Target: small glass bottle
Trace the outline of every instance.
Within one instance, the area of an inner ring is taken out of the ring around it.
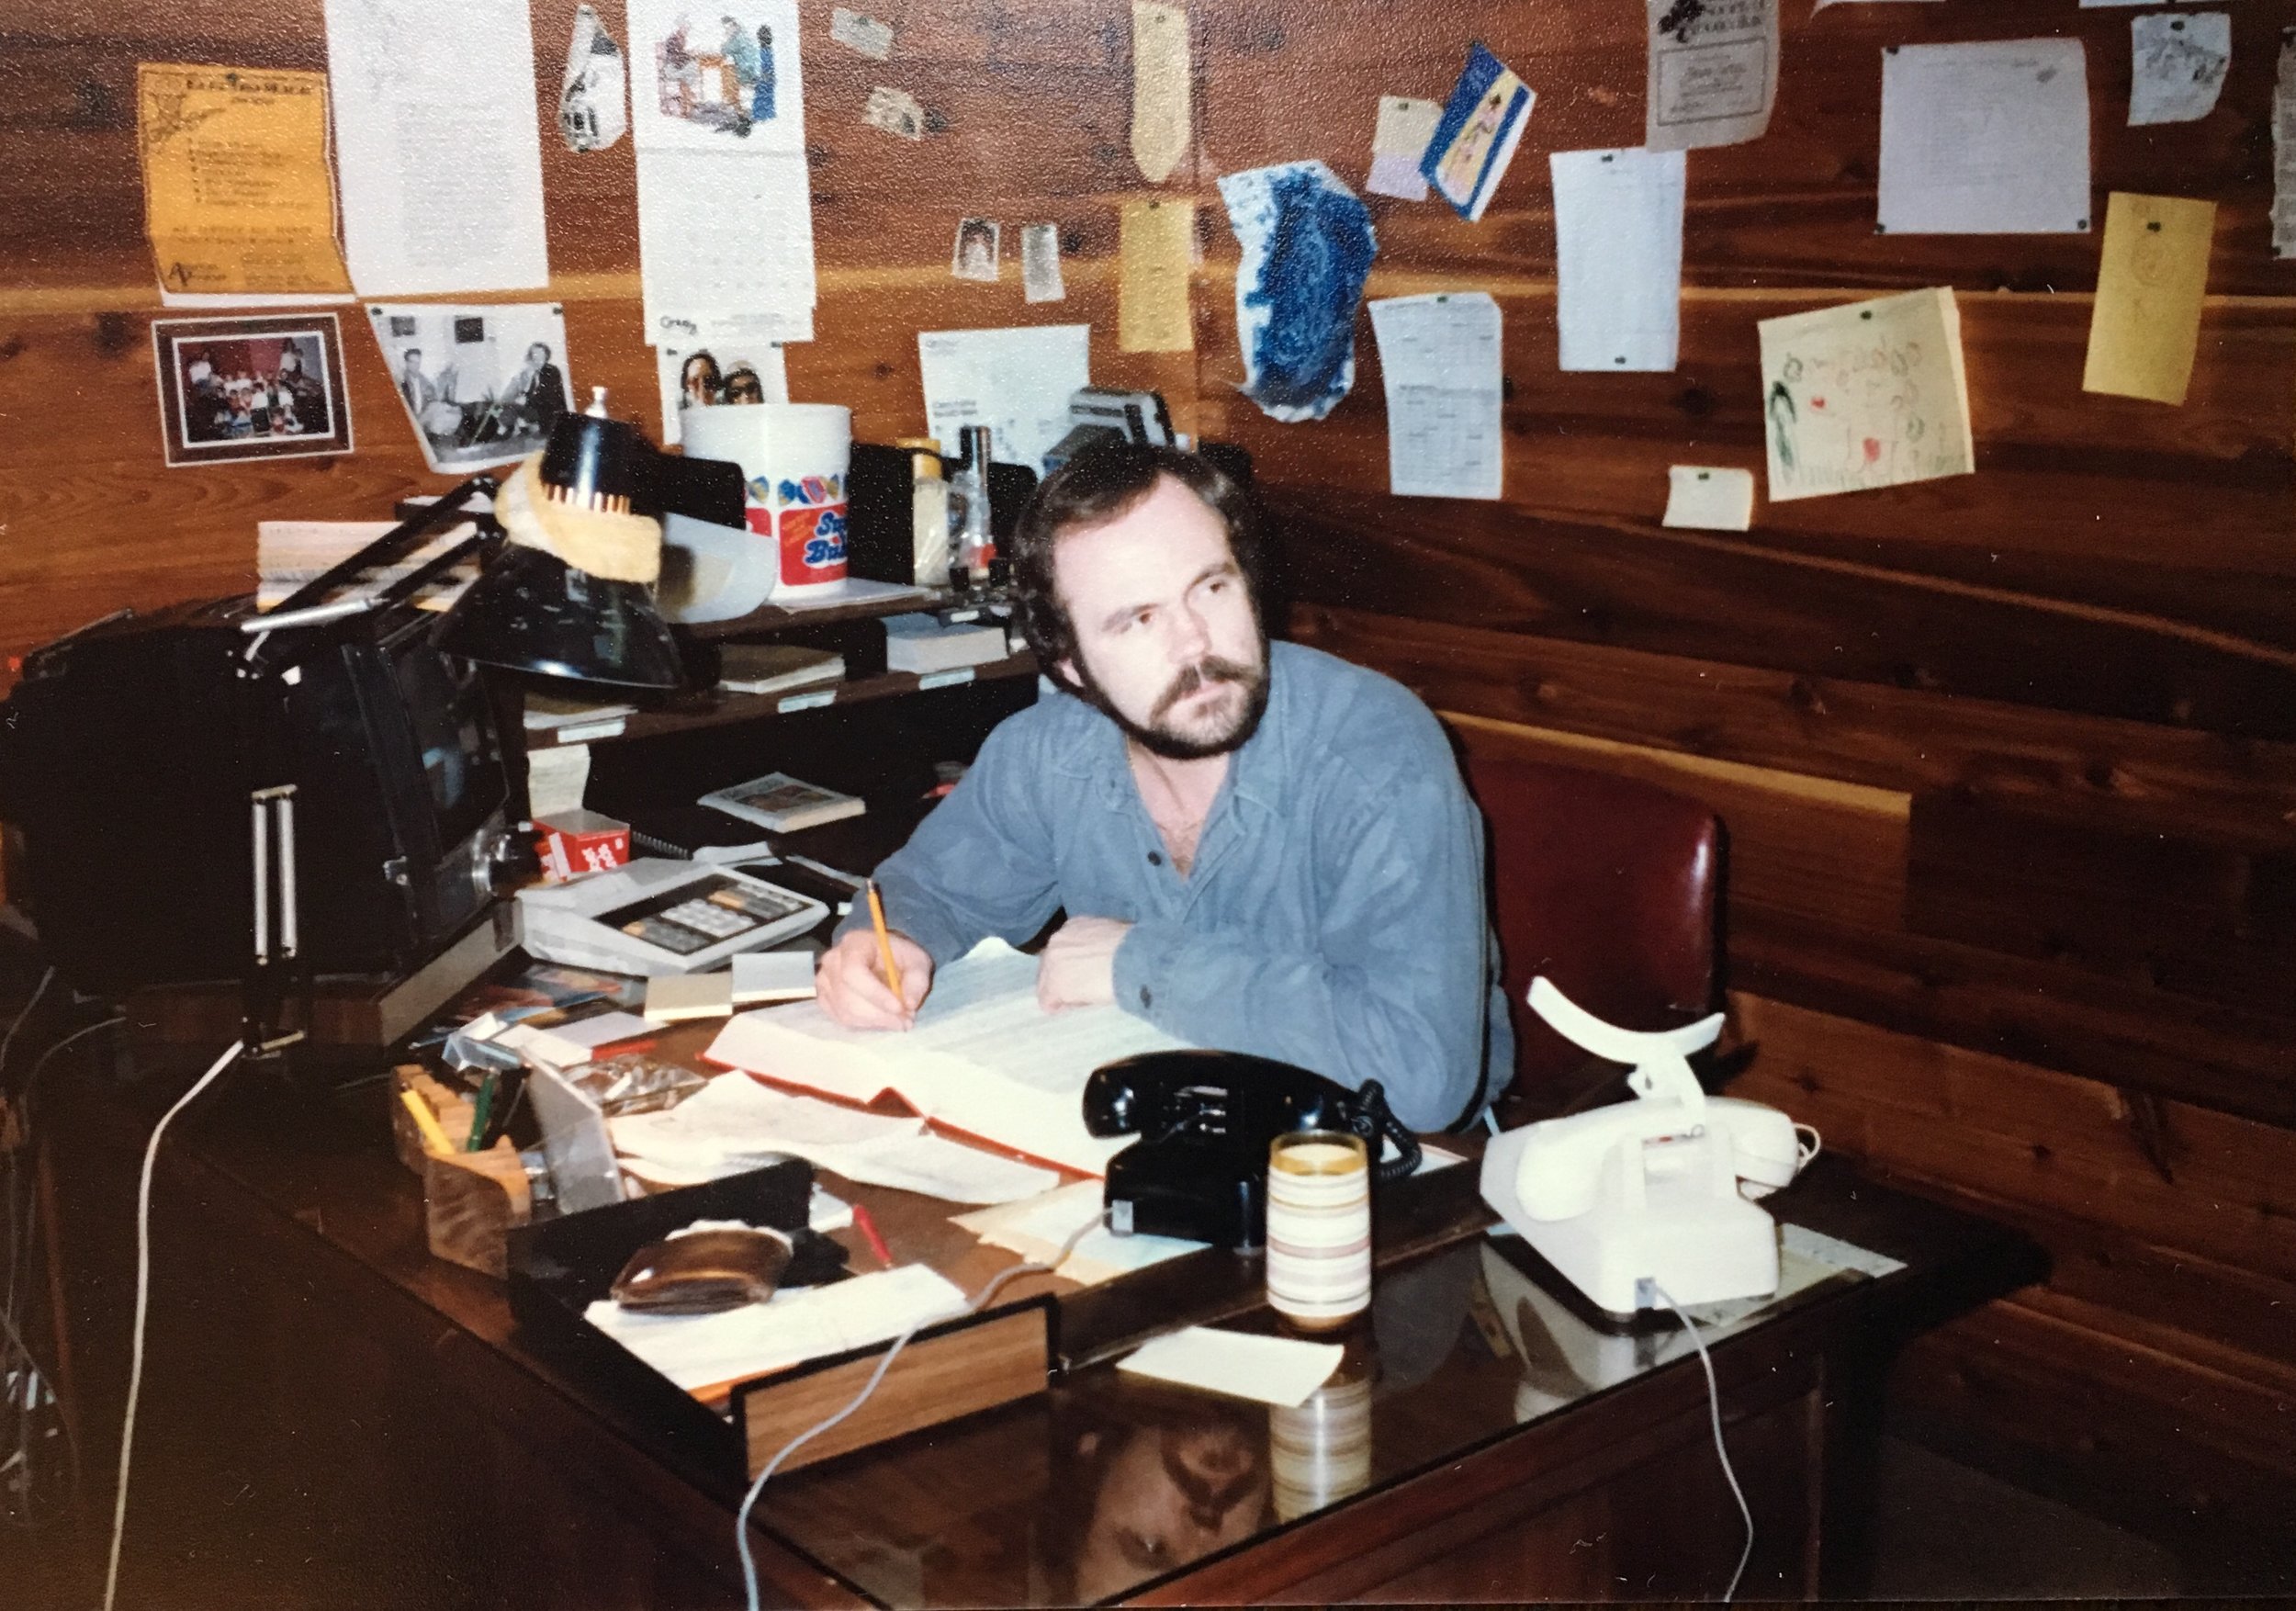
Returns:
[[[951,487],[944,478],[937,443],[927,439],[906,440],[900,445],[913,448],[912,537],[913,580],[921,586],[946,587],[949,583],[951,544],[950,529]]]

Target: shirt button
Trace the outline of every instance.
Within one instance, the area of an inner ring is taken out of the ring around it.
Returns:
[[[1148,853],[1147,859],[1152,865],[1162,866],[1164,859],[1160,852],[1153,851]]]
[[[1138,993],[1141,1005],[1144,1008],[1152,1007],[1152,996],[1149,987],[1142,986]]]

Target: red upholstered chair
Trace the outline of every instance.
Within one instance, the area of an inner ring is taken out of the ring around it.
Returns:
[[[1489,822],[1496,927],[1516,1042],[1515,1078],[1503,1098],[1503,1122],[1572,1110],[1598,1093],[1614,1073],[1548,1027],[1524,1001],[1531,978],[1545,973],[1568,997],[1604,1020],[1638,1031],[1675,1028],[1713,1011],[1719,1000],[1719,902],[1723,867],[1722,824],[1705,804],[1639,780],[1538,761],[1474,758],[1466,765],[1469,783]]]

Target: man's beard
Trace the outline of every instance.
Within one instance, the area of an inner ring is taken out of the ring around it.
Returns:
[[[1266,712],[1269,688],[1267,643],[1263,634],[1257,667],[1211,655],[1180,672],[1151,708],[1145,725],[1130,717],[1109,698],[1080,655],[1074,662],[1084,696],[1119,726],[1128,738],[1153,755],[1174,761],[1200,760],[1234,751],[1252,738]],[[1173,708],[1209,683],[1231,682],[1244,689],[1244,700],[1233,719],[1217,729],[1200,734],[1183,733],[1165,724]]]

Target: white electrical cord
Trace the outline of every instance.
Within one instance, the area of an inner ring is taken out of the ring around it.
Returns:
[[[1663,1290],[1652,1282],[1652,1291],[1675,1314],[1693,1341],[1705,1373],[1709,1394],[1709,1406],[1715,1446],[1724,1472],[1745,1525],[1745,1543],[1721,1602],[1728,1605],[1734,1597],[1753,1547],[1754,1528],[1750,1508],[1731,1466],[1724,1441],[1716,1380],[1706,1347],[1691,1318]]]
[[[137,1206],[137,1272],[129,1378],[124,1415],[112,1531],[103,1604],[104,1611],[113,1611],[123,1540],[134,1430],[142,1369],[150,1278],[150,1211],[152,1189],[158,1147],[168,1124],[214,1081],[241,1054],[244,1043],[236,1040],[161,1118],[151,1134],[141,1166]]]
[[[750,1513],[767,1483],[791,1454],[805,1444],[837,1426],[859,1410],[875,1391],[898,1354],[924,1325],[941,1322],[938,1319],[913,1324],[892,1341],[880,1363],[855,1397],[832,1414],[792,1437],[766,1464],[749,1488],[737,1514],[737,1544],[744,1575],[748,1611],[760,1611],[760,1587],[748,1536]],[[957,1317],[978,1312],[1006,1283],[1026,1273],[1052,1274],[1099,1221],[1096,1218],[1078,1227],[1048,1262],[1029,1261],[1010,1267],[994,1276],[967,1301]]]

